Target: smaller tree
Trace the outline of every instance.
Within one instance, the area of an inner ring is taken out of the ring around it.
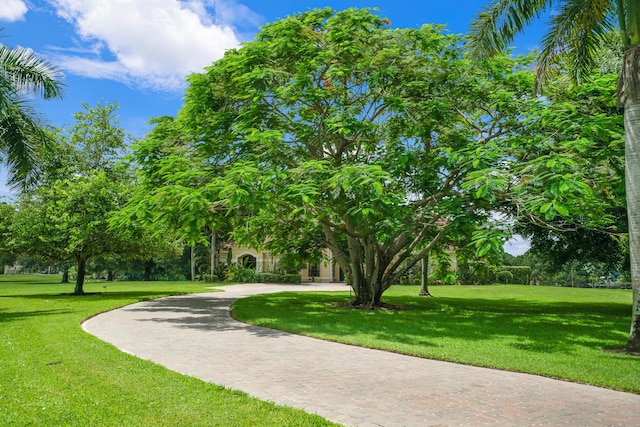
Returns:
[[[112,212],[124,204],[129,190],[127,184],[110,181],[101,170],[90,176],[78,176],[67,179],[54,181],[51,185],[33,190],[19,198],[17,205],[18,212],[11,226],[11,245],[15,251],[38,256],[47,260],[56,261],[72,260],[76,263],[77,273],[74,293],[82,295],[87,262],[91,258],[110,254],[129,255],[141,254],[142,248],[133,241],[128,241],[109,229],[107,221]]]
[[[74,261],[78,269],[74,294],[82,294],[87,262],[98,257],[151,257],[157,248],[144,230],[133,227],[116,229],[109,224],[110,218],[123,207],[130,196],[135,183],[129,169],[117,162],[127,147],[129,136],[118,125],[115,113],[117,105],[99,103],[94,109],[83,103],[86,110],[75,114],[76,123],[57,132],[57,144],[46,165],[45,175],[40,186],[21,194],[16,204],[17,214],[10,227],[11,247],[17,252],[41,257],[51,261]]]

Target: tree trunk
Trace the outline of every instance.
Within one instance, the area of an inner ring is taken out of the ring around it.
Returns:
[[[143,267],[144,265],[143,281],[150,281],[151,279],[151,275],[153,264],[153,260],[151,259],[144,262]]]
[[[349,277],[349,283],[354,291],[355,295],[351,303],[352,306],[357,307],[363,307],[373,309],[382,306],[381,297],[386,289],[384,286],[382,275],[365,276],[362,265],[351,265],[350,269],[352,273]]]
[[[190,263],[191,281],[195,281],[196,274],[195,261],[195,246],[191,246],[190,251]]]
[[[212,232],[211,239],[211,262],[210,273],[212,277],[212,281],[216,270],[215,268],[215,264],[216,258],[215,260],[216,246],[216,234],[213,230]]]
[[[428,287],[428,273],[429,268],[428,264],[429,262],[428,251],[421,261],[421,288],[419,292],[419,296],[433,297],[429,292]]]
[[[625,177],[627,204],[630,265],[633,294],[632,321],[627,346],[627,351],[640,353],[640,187],[640,87],[638,83],[640,71],[640,4],[635,1],[626,1],[627,27],[623,37],[627,37],[629,45],[625,51],[618,95],[624,98],[625,151]],[[621,21],[624,24],[624,9],[619,9]]]
[[[107,275],[107,281],[110,282],[115,281],[115,275],[113,271],[114,270],[108,270]]]
[[[358,279],[351,279],[351,285],[353,289],[355,294],[354,298],[350,304],[355,307],[360,307],[375,308],[376,304],[376,296],[374,291],[371,286],[370,287],[363,278]],[[379,303],[379,297],[378,299],[378,305]]]
[[[61,283],[69,283],[69,267],[65,267],[63,270],[62,278]]]
[[[83,287],[86,271],[86,260],[82,257],[78,259],[77,266],[77,274],[75,287],[74,294],[77,295],[83,295],[84,293]]]
[[[626,189],[629,233],[631,275],[633,294],[632,322],[627,347],[627,351],[640,352],[640,231],[640,104],[631,93],[627,98],[624,115],[625,121],[625,140],[626,150],[625,154],[626,182]]]

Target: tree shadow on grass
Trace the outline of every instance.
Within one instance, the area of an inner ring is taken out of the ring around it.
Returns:
[[[65,283],[61,283],[60,276],[48,276],[44,275],[40,276],[36,275],[23,275],[25,276],[17,275],[7,275],[6,277],[2,277],[5,275],[0,275],[0,286],[4,285],[13,284],[24,284],[36,286],[49,285],[65,285]]]
[[[624,304],[567,303],[533,302],[510,299],[497,300],[440,298],[426,306],[419,307],[411,313],[414,320],[425,322],[425,327],[414,329],[412,333],[423,333],[440,338],[450,337],[456,339],[472,341],[494,340],[499,337],[516,349],[545,353],[556,352],[570,354],[580,347],[587,347],[601,349],[611,345],[621,338],[626,339],[627,319],[630,308]]]
[[[119,291],[117,292],[88,292],[83,294],[77,295],[69,292],[65,293],[51,293],[29,294],[16,294],[0,295],[0,298],[15,298],[38,299],[42,299],[46,300],[58,298],[60,299],[64,298],[81,300],[86,299],[91,299],[114,300],[118,301],[123,300],[131,300],[132,303],[177,295],[181,293],[171,293],[159,291]]]
[[[0,308],[0,323],[8,322],[12,322],[29,319],[29,318],[56,315],[72,313],[68,310],[59,309],[47,310],[23,311],[7,311]]]
[[[475,343],[475,347],[482,346],[482,342],[499,342],[513,349],[542,353],[561,353],[570,355],[582,348],[587,347],[600,350],[623,345],[627,338],[630,307],[624,303],[535,302],[512,299],[435,298],[431,299],[390,296],[384,302],[397,306],[400,310],[364,311],[335,306],[338,296],[315,294],[312,300],[309,295],[284,294],[261,295],[255,302],[255,306],[244,306],[249,301],[243,301],[243,313],[263,309],[267,304],[271,317],[286,316],[287,329],[293,331],[325,331],[330,334],[338,331],[342,335],[366,335],[378,340],[401,344],[437,347],[447,340]]]
[[[145,302],[138,305],[123,308],[123,309],[140,313],[157,314],[137,320],[144,322],[153,322],[169,324],[182,328],[221,332],[242,330],[260,337],[273,338],[289,334],[281,331],[244,324],[233,319],[230,314],[230,305],[237,298],[231,297],[226,298],[221,295],[217,297],[212,297],[203,295],[175,296]]]

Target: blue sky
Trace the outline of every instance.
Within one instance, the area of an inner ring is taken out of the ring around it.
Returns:
[[[148,122],[151,117],[176,114],[182,103],[186,75],[199,71],[223,55],[225,51],[253,38],[261,25],[308,9],[330,7],[339,10],[351,7],[378,7],[382,15],[390,19],[394,27],[417,27],[425,23],[446,24],[449,32],[466,33],[473,18],[489,0],[355,0],[347,1],[325,0],[89,0],[0,0],[0,27],[4,28],[0,42],[12,47],[29,47],[64,71],[65,99],[50,101],[37,101],[37,109],[51,125],[60,126],[73,122],[72,113],[82,110],[83,101],[92,106],[101,101],[119,104],[119,123],[136,137],[141,137],[150,130]],[[526,52],[535,48],[541,37],[541,24],[531,28],[513,43],[517,52]],[[0,195],[6,194],[4,171],[0,170]],[[510,247],[509,252],[520,252],[518,248]]]

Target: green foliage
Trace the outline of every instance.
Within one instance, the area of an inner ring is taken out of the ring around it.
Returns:
[[[506,269],[497,272],[496,275],[496,280],[499,282],[505,284],[511,284],[514,278],[514,274],[510,271]]]
[[[74,122],[69,126],[63,127],[58,133],[58,138],[60,145],[70,147],[67,152],[71,158],[62,159],[58,155],[57,162],[66,161],[63,167],[67,172],[83,173],[97,170],[101,170],[112,176],[123,172],[119,167],[120,160],[133,141],[133,137],[122,128],[118,120],[117,111],[119,107],[117,103],[99,103],[94,107],[82,102],[83,110],[73,114]]]
[[[531,95],[531,58],[498,57],[481,67],[471,67],[465,57],[461,37],[447,33],[442,26],[428,25],[413,29],[391,29],[383,18],[368,9],[353,9],[337,12],[327,8],[295,15],[265,26],[255,40],[231,51],[200,74],[190,75],[184,105],[176,119],[159,120],[151,138],[139,146],[134,154],[147,187],[131,213],[157,220],[170,220],[191,237],[205,224],[224,216],[233,227],[233,239],[280,254],[294,253],[297,259],[318,258],[321,248],[329,248],[355,291],[354,304],[377,305],[383,292],[421,259],[426,252],[453,246],[466,247],[477,229],[489,218],[493,192],[507,190],[509,179],[465,185],[468,180],[482,177],[487,169],[513,157],[513,149],[536,131],[527,127],[525,113],[545,105],[543,101]],[[485,255],[500,249],[501,231],[496,234],[486,233],[476,250]]]
[[[472,262],[465,262],[459,263],[458,276],[460,279],[461,284],[485,285],[493,282],[496,266],[494,266],[482,261],[476,262],[470,261]]]
[[[296,252],[291,248],[282,254],[279,259],[276,271],[285,273],[296,274],[310,264],[319,264],[322,260],[321,254],[316,255],[316,252],[322,248],[312,249],[308,247],[303,247],[302,252]],[[312,244],[317,245],[311,237],[308,241]]]
[[[125,215],[142,221],[169,224],[191,241],[210,223],[232,231],[236,241],[302,260],[318,259],[323,248],[328,248],[355,290],[354,304],[378,305],[383,292],[414,266],[428,252],[458,247],[464,259],[483,258],[496,266],[504,242],[512,232],[513,221],[566,230],[579,228],[616,230],[610,208],[620,190],[621,158],[610,156],[622,149],[622,121],[610,96],[615,87],[614,76],[602,75],[580,90],[569,89],[564,79],[551,80],[548,98],[533,96],[532,57],[494,56],[481,64],[470,66],[461,37],[446,33],[442,26],[426,25],[417,29],[391,29],[380,16],[368,9],[353,9],[337,12],[327,8],[301,13],[265,26],[255,40],[231,51],[200,74],[190,75],[184,105],[176,119],[159,119],[152,136],[137,147],[134,154],[144,182],[141,194]],[[504,221],[491,219],[497,210],[506,216]],[[459,279],[449,274],[448,281]]]
[[[180,281],[189,278],[188,263],[184,256],[168,256],[157,256],[151,259],[143,260],[138,259],[124,260],[114,260],[111,267],[118,276],[119,280],[128,281],[138,281],[142,280],[161,281]]]
[[[541,43],[538,64],[536,71],[539,86],[544,86],[546,80],[559,71],[569,73],[573,81],[580,83],[587,81],[597,63],[596,56],[607,40],[607,35],[617,28],[621,33],[625,48],[630,44],[625,29],[628,18],[630,23],[637,19],[636,14],[633,9],[634,1],[624,1],[614,2],[619,6],[617,23],[613,1],[596,2],[572,2],[557,8],[552,0],[536,0],[534,1],[494,1],[476,17],[472,25],[469,40],[469,47],[472,55],[477,59],[484,59],[506,49],[516,34],[523,32],[530,23],[547,13],[552,12],[553,18]],[[568,68],[557,67],[564,63],[571,64]]]
[[[226,276],[225,280],[230,282],[245,283],[258,283],[258,276],[254,269],[244,267],[237,264],[231,264],[226,266],[225,275]]]
[[[98,171],[92,176],[79,176],[55,181],[46,187],[41,187],[28,193],[24,193],[18,201],[16,206],[19,213],[11,225],[11,244],[15,251],[39,256],[52,260],[67,260],[82,256],[86,258],[114,252],[119,248],[123,249],[128,247],[118,234],[110,231],[107,222],[110,212],[117,210],[123,203],[128,192],[128,186],[124,183],[116,183],[109,180],[104,172]]]
[[[616,51],[623,57],[616,93],[609,101],[616,99],[620,108],[624,105],[626,182],[632,183],[640,181],[640,160],[638,156],[640,140],[637,123],[637,116],[640,105],[640,6],[636,0],[626,0],[595,2],[569,2],[557,10],[553,10],[554,4],[551,0],[533,1],[496,1],[478,15],[472,26],[469,42],[473,56],[478,59],[484,59],[501,51],[533,20],[540,17],[542,12],[554,12],[547,33],[543,39],[536,69],[538,89],[543,88],[549,76],[568,73],[575,84],[590,83],[594,68],[613,68],[605,61],[596,60],[597,56],[611,57],[611,41],[611,32],[619,32],[622,48]],[[640,258],[640,193],[635,186],[627,185],[626,191],[629,220],[629,252],[631,260]],[[635,292],[631,330],[627,347],[629,351],[640,352],[640,292]],[[540,204],[540,211],[546,219],[554,219],[557,214],[564,217],[570,206],[560,199],[556,198]],[[563,193],[565,189],[578,190],[587,200],[591,199],[587,181],[583,186],[573,185],[563,186],[561,179],[557,179],[556,192]],[[630,265],[633,287],[637,291],[640,286],[640,263],[632,261]],[[566,171],[570,178],[576,177],[577,166]],[[603,211],[599,208],[593,216],[585,215],[590,220],[600,217]],[[595,123],[600,123],[602,116],[596,116]],[[603,136],[599,135],[594,139],[601,140]],[[584,199],[577,198],[579,204]]]
[[[13,218],[16,212],[14,207],[10,204],[5,202],[0,197],[0,266],[9,265],[13,265],[15,258],[15,256],[10,248],[8,244],[10,235],[9,236],[11,222],[13,222]],[[1,270],[4,271],[3,267]]]
[[[126,206],[114,216],[113,223],[119,226],[137,224],[156,236],[165,236],[169,231],[192,246],[198,243],[208,244],[209,240],[205,230],[214,230],[218,236],[224,237],[229,230],[228,221],[224,214],[225,205],[218,203],[218,187],[211,187],[211,181],[219,174],[213,160],[200,157],[191,147],[182,132],[181,125],[169,116],[151,119],[155,126],[152,132],[147,138],[137,142],[128,158],[130,167],[137,172],[137,183],[134,193]]]
[[[600,241],[610,240],[607,246],[612,247],[626,229],[624,185],[624,138],[623,119],[615,104],[616,75],[600,75],[578,88],[569,87],[561,81],[555,81],[550,86],[546,103],[537,108],[526,111],[526,125],[531,138],[514,138],[513,157],[504,159],[472,174],[464,185],[476,190],[476,196],[492,201],[496,207],[516,221],[514,230],[534,241],[534,247],[550,238],[540,249],[542,253],[552,245],[550,240],[574,242],[574,252],[565,252],[564,258],[572,255],[580,257],[580,250],[588,246],[589,236],[603,235]],[[483,237],[475,241],[481,250],[486,248],[490,238]]]
[[[43,167],[43,179],[39,186],[21,194],[14,207],[17,213],[9,228],[9,246],[13,252],[39,257],[47,262],[64,261],[74,261],[77,265],[76,293],[81,293],[87,261],[98,257],[107,258],[111,257],[147,259],[159,254],[176,253],[175,241],[167,231],[162,240],[154,239],[145,230],[133,223],[121,224],[116,229],[111,222],[113,215],[123,207],[131,195],[135,182],[126,167],[117,163],[118,157],[126,147],[129,137],[119,126],[115,116],[116,106],[99,104],[94,109],[83,103],[85,110],[74,115],[76,122],[68,128],[57,132],[57,142]]]
[[[301,274],[289,274],[267,273],[257,273],[257,281],[261,283],[273,283],[296,284],[301,284]]]
[[[399,285],[420,285],[421,281],[421,272],[422,268],[420,263],[415,264],[409,269],[399,278],[396,284]]]
[[[207,283],[214,283],[219,281],[219,279],[218,275],[204,274],[201,277],[204,282]]]
[[[483,262],[473,261],[459,264],[458,276],[461,284],[468,285],[486,285],[495,283],[510,284],[518,284],[527,285],[531,284],[532,274],[532,270],[530,266],[526,265],[515,265],[511,266],[507,265],[490,265]]]
[[[628,332],[628,314],[632,296],[629,290],[579,289],[533,286],[494,285],[490,286],[442,286],[433,291],[435,298],[418,297],[418,287],[394,286],[387,293],[385,301],[401,309],[397,310],[354,310],[344,306],[349,297],[346,293],[285,293],[262,295],[239,300],[233,304],[233,316],[244,322],[328,340],[422,357],[547,376],[638,393],[640,389],[640,358],[604,350],[623,348]]]

